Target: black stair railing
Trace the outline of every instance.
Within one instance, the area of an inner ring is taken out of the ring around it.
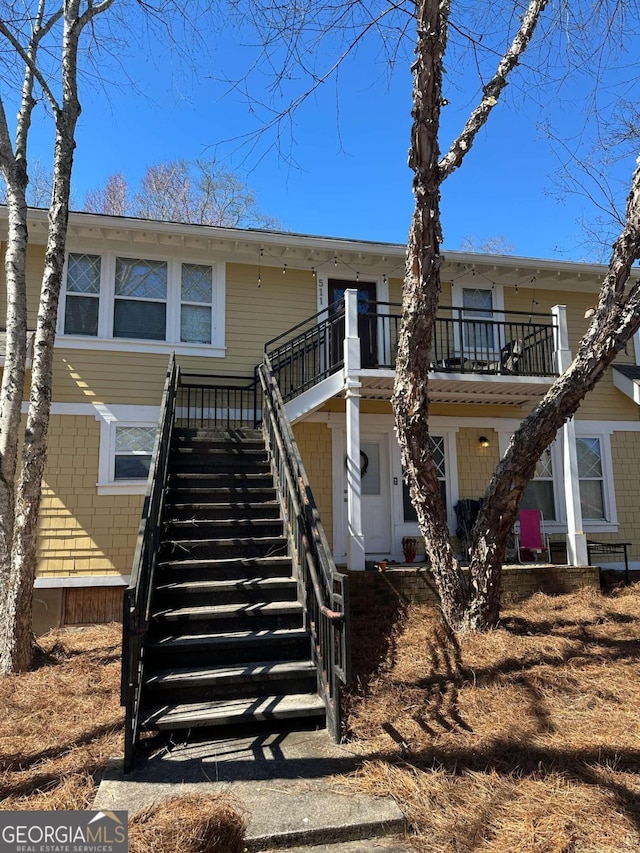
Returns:
[[[255,375],[250,377],[188,373],[181,372],[176,403],[176,422],[178,426],[188,428],[220,428],[231,429],[243,427],[256,427],[260,419],[260,404],[258,383]]]
[[[139,736],[138,720],[143,679],[144,655],[144,643],[149,624],[151,601],[161,528],[161,521],[165,496],[172,431],[175,417],[175,402],[179,379],[179,374],[173,354],[169,362],[162,400],[159,429],[153,452],[134,558],[130,584],[125,591],[123,610],[123,637],[121,691],[121,703],[125,708],[125,772],[132,767]]]
[[[277,379],[269,358],[266,354],[258,372],[263,394],[263,427],[274,469],[292,555],[297,562],[315,663],[318,673],[318,688],[327,709],[327,725],[335,740],[341,738],[340,685],[349,683],[350,671],[348,577],[338,572],[335,566],[306,474],[285,410]]]
[[[329,376],[344,368],[345,311],[344,300],[340,300],[321,312],[298,324],[265,344],[264,351],[268,356],[283,399],[287,401],[314,386]]]

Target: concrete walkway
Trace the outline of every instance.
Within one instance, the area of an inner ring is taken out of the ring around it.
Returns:
[[[353,793],[342,781],[330,777],[353,770],[361,759],[346,746],[335,745],[326,731],[291,732],[277,732],[216,740],[193,740],[141,761],[129,775],[123,775],[121,760],[110,762],[95,799],[94,808],[104,810],[127,809],[130,814],[161,799],[187,793],[230,793],[248,810],[249,821],[246,843],[248,851],[266,851],[287,847],[291,853],[404,853],[413,849],[402,839],[405,819],[392,798],[375,798]]]

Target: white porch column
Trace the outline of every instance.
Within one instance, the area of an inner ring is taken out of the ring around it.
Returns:
[[[575,432],[575,423],[572,417],[563,427],[564,484],[567,522],[567,557],[569,565],[580,566],[588,564],[587,538],[583,530],[583,522],[581,508]],[[569,345],[565,305],[557,305],[552,308],[552,313],[556,327],[555,332],[555,365],[559,374],[563,374],[573,360]]]
[[[358,331],[358,318],[357,289],[348,289],[345,293],[344,379],[346,404],[347,476],[347,565],[350,570],[365,570],[365,548],[362,524],[360,456],[360,412],[359,405],[361,385],[359,375],[361,365],[360,342]]]

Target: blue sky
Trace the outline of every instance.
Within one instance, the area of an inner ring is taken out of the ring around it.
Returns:
[[[234,140],[258,126],[242,98],[216,79],[223,75],[240,76],[252,53],[240,45],[250,36],[221,30],[194,70],[164,50],[152,61],[133,54],[123,63],[138,92],[113,67],[109,72],[115,84],[104,91],[84,84],[74,179],[74,199],[81,203],[85,192],[103,183],[111,172],[121,171],[134,183],[149,165],[163,160],[218,155],[226,166],[240,172],[255,191],[262,210],[280,221],[286,231],[399,242],[406,239],[412,207],[411,173],[407,166],[410,122],[411,77],[408,66],[399,66],[390,81],[373,51],[364,50],[342,71],[337,116],[335,87],[328,83],[296,113],[291,154],[297,165],[285,161],[271,145],[273,137],[262,137],[251,155]],[[478,244],[488,238],[503,237],[519,255],[580,260],[594,257],[585,245],[578,219],[593,215],[589,203],[575,195],[558,200],[552,174],[559,164],[539,126],[543,113],[534,99],[522,99],[518,81],[493,113],[463,165],[442,187],[442,210],[445,248],[458,249],[466,236]],[[444,112],[443,137],[450,137],[461,127],[474,97],[470,90],[460,90]],[[575,94],[548,111],[562,132],[571,133],[584,92],[579,87]],[[32,156],[47,161],[47,135],[36,126]],[[629,172],[625,162],[618,167]]]

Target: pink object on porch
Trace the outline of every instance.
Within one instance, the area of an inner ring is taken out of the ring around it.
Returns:
[[[528,510],[524,509],[519,511],[518,516],[519,521],[518,554],[519,560],[521,550],[525,550],[536,552],[548,551],[548,544],[544,535],[543,516],[541,510]]]

